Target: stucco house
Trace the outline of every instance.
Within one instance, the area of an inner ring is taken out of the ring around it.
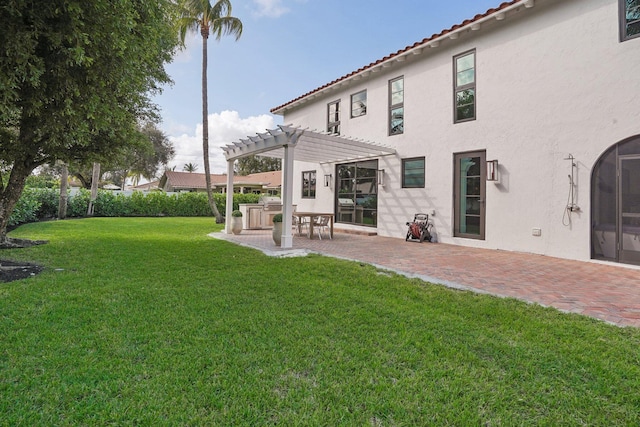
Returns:
[[[430,214],[438,241],[458,245],[527,252],[579,260],[593,259],[640,265],[640,0],[511,0],[404,48],[270,110],[281,116],[286,126],[223,147],[228,161],[257,152],[285,158],[283,192],[300,211],[334,211],[337,227],[374,230],[380,235],[405,238],[406,224],[418,211]]]
[[[235,193],[279,194],[282,180],[282,171],[272,171],[267,172],[256,173],[244,176],[235,176],[233,188]],[[166,171],[161,178],[157,187],[166,192],[202,192],[206,191],[206,176],[202,173],[196,173],[172,171]],[[212,191],[218,193],[226,193],[227,185],[227,176],[223,174],[211,174]]]

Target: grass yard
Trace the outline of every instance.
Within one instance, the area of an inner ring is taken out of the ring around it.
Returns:
[[[10,235],[51,241],[44,246],[0,252],[0,258],[32,261],[48,268],[36,277],[0,285],[0,426],[72,425],[211,426],[287,426],[560,425],[640,426],[640,330],[616,327],[583,317],[516,301],[448,289],[376,270],[372,266],[322,257],[273,259],[258,252],[205,236],[219,227],[209,218],[96,218],[24,225]]]

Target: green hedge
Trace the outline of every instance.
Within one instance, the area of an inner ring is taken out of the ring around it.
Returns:
[[[169,194],[162,192],[134,192],[130,195],[108,191],[99,190],[94,206],[94,216],[110,217],[127,216],[211,216],[206,194],[202,192]],[[59,190],[50,188],[26,188],[23,193],[10,219],[9,226],[57,217],[59,199]],[[85,217],[88,209],[90,194],[89,190],[81,189],[78,193],[68,198],[67,217]],[[238,209],[240,203],[257,203],[260,196],[256,194],[234,194],[233,209]],[[226,194],[216,193],[213,197],[219,210],[224,216],[226,204]]]

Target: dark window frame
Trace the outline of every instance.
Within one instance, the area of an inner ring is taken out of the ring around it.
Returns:
[[[471,49],[453,57],[453,109],[454,123],[461,123],[476,120],[477,112],[477,58],[475,49]],[[473,82],[459,85],[458,84],[458,60],[468,56],[473,54]],[[458,94],[470,90],[473,92],[473,102],[465,105],[472,105],[473,112],[471,117],[459,118],[458,111],[459,106],[458,103]]]
[[[351,102],[351,106],[350,117],[355,118],[364,116],[367,112],[367,89],[352,94],[350,98]],[[362,94],[364,94],[364,101],[359,99],[354,101],[354,97]],[[363,104],[356,108],[354,105],[356,102],[360,102]],[[357,111],[361,111],[358,115],[353,113]]]
[[[634,39],[640,37],[640,1],[636,0],[618,0],[619,6],[619,17],[620,39],[621,42],[628,40]],[[627,12],[632,5],[631,1],[635,1],[637,4],[633,7],[638,9],[637,14],[638,14],[636,19],[632,21],[628,22],[627,19]],[[629,35],[629,28],[633,26],[633,30],[638,32]]]
[[[315,199],[316,193],[317,179],[317,175],[316,170],[312,170],[308,171],[302,171],[302,192],[301,197],[304,199]]]
[[[327,133],[332,134],[340,135],[340,100],[336,100],[331,102],[327,104]],[[335,106],[335,110],[332,110],[332,106]]]
[[[360,226],[377,227],[378,223],[377,217],[378,207],[378,170],[379,164],[377,159],[371,159],[339,164],[335,166],[336,180],[336,194],[334,199],[336,222],[355,224]],[[343,204],[344,199],[348,199],[350,203]]]
[[[418,157],[408,158],[402,159],[402,188],[425,188],[426,182],[426,159],[423,155],[422,157]],[[406,178],[407,178],[406,174],[405,174],[407,170],[420,170],[421,168],[422,174],[422,183],[414,184],[408,184]],[[421,161],[422,161],[422,167],[417,167],[407,168],[407,163],[412,162]]]
[[[388,134],[390,136],[403,134],[404,132],[405,117],[404,110],[405,89],[404,80],[404,76],[400,76],[393,79],[389,80],[388,84],[389,98]],[[394,104],[393,99],[394,92],[393,91],[393,83],[398,81],[402,81],[402,101]],[[402,110],[402,119],[400,127],[392,125],[393,121],[394,111],[398,110]]]

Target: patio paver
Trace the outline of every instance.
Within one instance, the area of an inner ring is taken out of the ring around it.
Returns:
[[[406,242],[402,239],[377,236],[365,236],[335,232],[334,239],[310,240],[305,237],[294,237],[293,250],[282,250],[273,243],[270,230],[244,230],[240,235],[212,232],[211,236],[258,249],[272,256],[292,256],[315,253],[367,263],[408,276],[458,289],[462,289],[504,297],[509,297],[556,308],[565,312],[577,313],[595,318],[620,326],[640,327],[640,268],[607,263],[575,261],[541,255],[465,247],[440,243],[421,243]]]

